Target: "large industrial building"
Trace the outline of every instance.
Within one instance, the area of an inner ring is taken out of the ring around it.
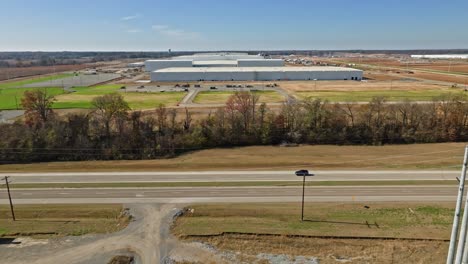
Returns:
[[[350,68],[334,67],[285,67],[282,59],[267,59],[259,55],[249,55],[245,53],[206,53],[204,54],[197,54],[190,56],[182,56],[171,59],[159,60],[149,60],[145,62],[146,71],[150,72],[151,76],[151,81],[169,82],[186,81],[270,81],[293,80],[361,80],[363,75],[363,71]]]
[[[260,81],[315,80],[362,80],[362,71],[348,68],[334,67],[320,67],[315,67],[225,67],[179,68],[170,68],[158,70],[151,73],[151,81],[173,82],[180,81]]]

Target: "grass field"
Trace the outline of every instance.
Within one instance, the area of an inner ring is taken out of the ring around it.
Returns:
[[[234,204],[221,204],[199,205],[192,206],[194,213],[178,219],[173,231],[178,235],[195,235],[218,234],[224,232],[300,235],[335,236],[386,237],[446,239],[450,238],[450,229],[453,218],[453,203],[360,203],[332,203],[306,204],[304,216],[305,222],[300,221],[301,208],[300,203]],[[369,209],[364,208],[364,205],[369,206]]]
[[[15,205],[15,212],[17,220],[12,222],[9,205],[0,205],[0,236],[28,236],[30,235],[43,237],[54,236],[58,236],[81,235],[91,233],[108,233],[115,232],[122,229],[127,226],[129,220],[128,217],[121,217],[122,205],[80,205]]]
[[[285,254],[291,256],[314,256],[322,263],[441,263],[445,260],[449,244],[444,241],[415,241],[371,239],[347,239],[342,237],[378,237],[436,239],[449,239],[453,215],[453,203],[334,203],[312,204],[305,206],[305,222],[300,221],[301,203],[225,204],[197,205],[189,207],[194,209],[193,214],[189,212],[177,219],[172,231],[178,236],[189,241],[199,241],[207,243],[225,254],[232,254],[237,262],[250,263],[271,263],[269,262],[257,262],[260,253],[267,254]],[[233,232],[257,234],[278,234],[278,236],[271,236],[232,234],[217,235],[223,232]],[[284,235],[337,236],[341,238],[289,237]],[[195,235],[207,235],[202,237]]]
[[[0,89],[0,110],[6,110],[21,109],[21,99],[25,91],[37,89],[46,89],[49,94],[56,96],[56,101],[52,107],[56,109],[88,109],[92,107],[91,102],[95,97],[115,92],[119,92],[121,85],[102,85],[104,86],[88,87],[82,87],[74,88],[77,92],[69,93],[65,93],[62,88],[10,88]],[[172,106],[180,102],[185,95],[183,92],[147,93],[133,93],[122,93],[123,97],[129,104],[131,108],[136,110],[145,109],[153,109],[157,107],[161,104],[168,106]]]
[[[326,145],[291,147],[261,146],[203,150],[185,154],[172,159],[121,161],[58,162],[10,165],[0,165],[0,171],[6,172],[73,171],[154,171],[233,170],[277,170],[284,169],[291,170],[299,168],[322,169],[440,169],[452,170],[461,168],[465,143],[443,143],[437,144],[388,145],[382,146],[340,146]]]
[[[230,96],[234,94],[234,92],[226,91],[204,91],[199,93],[194,100],[194,103],[203,104],[221,104],[225,103]],[[259,102],[272,103],[281,102],[285,100],[284,96],[275,91],[255,91],[251,93],[259,95]]]
[[[402,101],[406,100],[413,101],[430,101],[438,97],[451,94],[455,95],[457,94],[462,95],[467,94],[463,91],[451,90],[422,90],[414,91],[398,90],[376,91],[351,91],[347,92],[339,91],[322,91],[309,91],[305,92],[303,91],[294,93],[301,99],[309,97],[314,98],[319,98],[333,102],[368,102],[372,100],[372,98],[379,96],[383,96],[387,98],[388,101]]]
[[[7,88],[3,89],[0,89],[0,110],[9,110],[22,109],[21,103],[21,99],[23,96],[25,91],[38,90],[46,90],[48,94],[56,96],[60,95],[64,93],[62,88]]]
[[[88,87],[82,87],[74,88],[77,92],[57,96],[57,101],[54,105],[54,108],[58,108],[62,109],[69,108],[79,108],[84,109],[91,108],[91,102],[95,97],[115,92],[119,92],[121,85],[102,85],[104,86]],[[130,92],[128,93],[121,93],[132,109],[138,110],[143,109],[153,109],[157,107],[161,104],[168,106],[173,106],[180,102],[185,95],[184,92],[147,93],[142,93]]]

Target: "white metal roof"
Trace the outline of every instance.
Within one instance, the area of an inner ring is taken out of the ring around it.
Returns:
[[[265,59],[254,58],[250,59],[239,59],[236,61],[284,61],[281,59]]]
[[[250,72],[254,71],[259,72],[311,72],[315,71],[320,72],[362,72],[361,70],[350,68],[341,67],[321,66],[313,66],[311,67],[189,67],[169,68],[161,69],[154,72],[161,73],[168,73],[187,72],[185,73],[194,72]]]
[[[193,64],[195,66],[212,65],[226,65],[227,67],[232,66],[237,66],[237,61],[233,60],[213,60],[211,61],[194,61]]]
[[[177,63],[177,61],[190,62],[194,60],[191,59],[155,59],[151,60],[147,60],[146,62],[172,62],[176,61]]]

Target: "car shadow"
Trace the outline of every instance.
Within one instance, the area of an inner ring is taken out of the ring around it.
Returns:
[[[16,244],[21,244],[21,242],[15,242],[15,238],[0,238],[0,245]]]

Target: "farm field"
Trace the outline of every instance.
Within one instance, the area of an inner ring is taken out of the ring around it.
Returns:
[[[409,69],[422,70],[429,70],[448,73],[468,74],[468,60],[416,60],[412,59],[406,60],[399,60],[392,58],[342,58],[330,59],[326,61],[341,63],[347,63],[364,64],[387,67],[393,67]]]
[[[466,84],[468,83],[468,60],[439,60],[419,61],[409,60],[407,64],[405,60],[400,61],[392,58],[337,58],[335,59],[324,59],[323,61],[334,63],[347,63],[356,64],[355,67],[360,68],[364,67],[366,70],[370,70],[366,65],[371,65],[372,68],[387,67],[387,70],[392,68],[397,69],[402,69],[400,74],[402,77],[413,78],[411,77],[435,81],[439,81],[451,83]],[[411,74],[408,74],[407,71],[415,71]]]
[[[198,93],[193,103],[204,104],[222,104],[226,102],[230,96],[234,94],[234,92],[224,91],[205,91]],[[270,103],[276,103],[281,102],[285,100],[284,96],[275,91],[255,91],[251,93],[259,95],[259,102]]]
[[[60,72],[75,71],[84,69],[91,66],[86,64],[81,64],[77,65],[66,65],[44,66],[25,67],[7,68],[2,68],[0,71],[0,81],[7,80],[15,78],[19,78],[39,75],[50,74],[55,74],[56,72]]]
[[[99,172],[128,171],[198,171],[237,170],[286,170],[312,166],[316,169],[377,169],[381,170],[404,169],[443,169],[452,170],[459,169],[463,158],[464,143],[442,143],[440,144],[420,144],[373,146],[341,146],[325,145],[290,147],[260,146],[214,149],[197,151],[181,155],[175,158],[158,160],[110,161],[58,162],[12,165],[0,165],[0,170],[4,172],[72,172],[95,171]]]
[[[11,219],[10,209],[8,205],[0,205],[0,237],[5,236],[9,237],[26,236],[38,236],[42,237],[61,236],[71,236],[82,235],[90,233],[109,233],[118,231],[126,227],[129,221],[128,217],[120,217],[123,209],[122,205],[55,205],[52,204],[48,205],[15,205],[15,212],[17,221],[13,222]]]
[[[426,72],[414,72],[416,73],[412,74],[401,73],[401,76],[406,77],[412,77],[429,80],[435,81],[439,81],[451,83],[455,83],[459,84],[458,86],[462,88],[467,88],[468,82],[468,75],[466,76],[457,75],[449,74],[445,74]]]

